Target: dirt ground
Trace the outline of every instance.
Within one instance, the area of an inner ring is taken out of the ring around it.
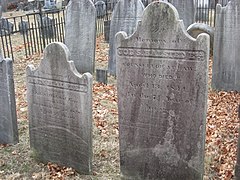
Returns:
[[[14,63],[14,76],[17,111],[19,135],[19,143],[15,145],[0,145],[0,179],[80,179],[87,180],[93,179],[116,180],[120,179],[119,155],[118,130],[117,92],[116,91],[116,79],[109,77],[108,81],[108,85],[97,83],[94,78],[93,99],[93,152],[94,156],[93,161],[93,175],[83,175],[79,174],[72,169],[67,167],[60,167],[53,163],[43,164],[35,161],[29,147],[29,133],[27,115],[25,72],[27,65],[32,64],[35,66],[39,65],[42,54],[36,54],[27,58],[24,55],[23,43],[16,36],[15,43],[14,48],[16,55]],[[237,107],[240,102],[240,93],[232,92],[215,92],[210,87],[211,78],[209,78],[208,116],[207,117],[205,153],[205,179],[233,179],[234,168],[236,161],[236,147],[238,135],[238,130],[239,124],[237,116]],[[98,37],[96,45],[96,68],[107,69],[108,49],[108,44],[104,42],[103,37]],[[209,77],[211,77],[211,60],[210,58]]]

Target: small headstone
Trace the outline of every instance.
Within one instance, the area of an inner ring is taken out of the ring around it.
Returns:
[[[115,7],[112,15],[110,27],[109,46],[109,53],[108,68],[108,72],[112,75],[116,76],[116,57],[115,40],[115,36],[117,32],[122,31],[126,32],[129,37],[135,31],[138,21],[141,20],[142,14],[144,9],[144,5],[142,4],[141,0],[130,0],[124,1],[126,0],[120,0]]]
[[[17,119],[16,112],[15,93],[14,89],[13,72],[13,67],[12,60],[8,59],[3,59],[0,55],[0,144],[16,144],[18,141],[18,136]]]
[[[0,30],[2,30],[8,34],[9,32],[11,34],[13,31],[14,24],[7,19],[5,18],[1,18],[0,21]]]
[[[238,180],[240,179],[240,127],[239,130],[238,140],[237,153],[237,161],[235,167],[235,179]],[[238,118],[240,121],[240,104],[238,107]]]
[[[92,87],[92,76],[88,73],[81,75],[76,70],[73,62],[69,60],[69,51],[65,45],[61,43],[52,43],[47,46],[44,52],[44,57],[39,67],[36,70],[31,64],[27,69],[27,91],[28,113],[30,136],[30,145],[36,159],[44,163],[51,162],[58,163],[59,165],[72,167],[79,172],[85,174],[90,174],[92,170]]]
[[[111,20],[106,20],[108,21],[104,21],[104,37],[106,42],[109,43],[109,39],[110,27]]]
[[[240,2],[237,0],[231,0],[226,7],[222,7],[219,3],[216,8],[216,18],[214,40],[213,65],[212,76],[212,85],[213,89],[217,90],[232,91],[240,91],[240,65],[239,61],[240,53],[239,48],[240,50],[240,38],[239,34],[240,20]]]
[[[97,17],[101,17],[105,16],[107,12],[106,9],[106,4],[102,1],[97,1],[95,4],[96,11],[97,15]]]
[[[45,38],[54,38],[55,34],[55,29],[54,25],[55,23],[53,18],[51,17],[46,16],[42,17],[42,21],[40,20],[40,16],[37,16],[38,25],[41,27],[42,26],[44,27],[40,28],[41,36]]]
[[[93,2],[90,0],[73,0],[68,3],[66,12],[65,31],[65,43],[69,49],[71,54],[70,58],[74,63],[79,73],[89,72],[92,73],[94,72],[95,58],[95,54],[96,32],[96,11]]]
[[[207,105],[209,44],[209,36],[206,34],[199,35],[197,39],[193,39],[186,31],[184,27],[183,22],[179,19],[177,11],[171,4],[159,1],[152,3],[145,9],[143,17],[136,31],[131,37],[127,37],[126,33],[121,32],[116,35],[117,63],[117,80],[120,141],[120,167],[122,175],[126,179],[148,179],[195,180],[202,180],[204,172],[204,155],[206,116]]]
[[[210,37],[210,46],[211,52],[213,52],[213,48],[214,36],[214,29],[208,25],[203,23],[193,23],[195,24],[191,24],[187,29],[187,31],[192,37],[197,38],[198,35],[202,33],[207,33]]]
[[[19,32],[22,34],[26,34],[27,35],[29,29],[29,25],[28,21],[21,21],[21,23],[20,21],[18,25],[19,29]]]
[[[107,84],[107,70],[100,69],[96,69],[96,81],[99,82],[106,84]]]
[[[196,7],[195,3],[196,4],[195,0],[168,0],[168,2],[169,2],[175,6],[175,7],[178,11],[180,19],[184,21],[183,22],[186,29],[187,27],[195,22],[196,12]]]

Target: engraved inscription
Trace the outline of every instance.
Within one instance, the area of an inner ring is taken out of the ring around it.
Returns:
[[[153,49],[144,48],[124,47],[119,47],[117,50],[118,57],[119,56],[135,57],[148,58],[153,58],[174,60],[189,61],[204,61],[206,55],[204,51],[198,50],[192,51],[194,50],[184,50],[164,49],[157,49],[151,48]]]
[[[62,81],[58,80],[54,80],[54,81],[50,79],[47,79],[35,77],[28,77],[28,83],[33,84],[35,84],[45,86],[54,87],[58,88],[65,89],[72,91],[83,92],[87,92],[87,86],[83,84],[76,84]]]

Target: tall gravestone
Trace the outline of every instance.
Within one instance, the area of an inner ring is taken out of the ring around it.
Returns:
[[[96,11],[93,2],[90,0],[71,0],[68,5],[66,11],[65,37],[65,43],[69,49],[71,54],[70,56],[70,60],[74,61],[76,68],[79,73],[83,73],[87,72],[94,73],[95,55],[96,30]]]
[[[182,19],[184,23],[186,29],[189,25],[190,25],[194,23],[195,22],[196,14],[196,4],[195,0],[169,0],[167,1],[174,5],[178,12],[180,17],[180,19]]]
[[[124,31],[129,35],[130,35],[135,31],[137,24],[138,21],[141,20],[142,14],[144,9],[144,5],[142,4],[141,0],[120,0],[114,9],[112,17],[110,26],[109,47],[109,55],[108,66],[108,70],[110,74],[116,76],[116,59],[115,38],[115,34],[120,31]]]
[[[73,167],[75,169],[80,173],[87,174],[91,173],[92,167],[92,84],[92,75],[88,73],[82,74],[84,75],[79,74],[75,68],[73,61],[69,61],[69,51],[65,45],[61,43],[52,43],[45,48],[44,57],[39,67],[36,70],[31,64],[27,69],[27,90],[28,112],[30,136],[30,145],[36,158],[40,161],[46,163],[50,161],[61,165]]]
[[[212,77],[212,85],[213,89],[220,90],[231,91],[233,90],[240,91],[240,59],[239,61],[240,53],[240,38],[239,34],[240,26],[240,0],[232,0],[226,7],[222,7],[219,3],[216,8],[216,18],[214,38],[213,66]]]
[[[13,67],[12,60],[8,59],[2,59],[1,54],[0,55],[0,144],[14,144],[18,142],[18,136],[17,119],[16,112],[15,93],[14,89],[13,72]]]
[[[207,90],[209,47],[209,36],[206,34],[201,34],[195,40],[187,33],[183,24],[179,19],[177,11],[171,4],[164,2],[153,2],[145,9],[142,20],[139,24],[136,31],[132,36],[128,37],[126,33],[121,32],[116,35],[117,63],[117,78],[118,100],[120,139],[120,158],[121,172],[126,179],[164,179],[170,180],[182,179],[197,180],[203,178],[204,164],[205,127],[206,123],[207,101]]]

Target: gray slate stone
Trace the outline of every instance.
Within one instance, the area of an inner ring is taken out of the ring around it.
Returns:
[[[104,1],[98,1],[93,5],[95,5],[97,16],[97,17],[101,17],[105,16],[107,11],[106,10],[106,5]]]
[[[144,8],[144,6],[140,0],[130,0],[126,1],[124,0],[120,0],[115,7],[112,15],[110,27],[109,46],[109,53],[108,68],[108,72],[112,75],[116,76],[116,59],[115,38],[115,34],[120,31],[123,31],[127,33],[127,35],[131,35],[135,31],[137,24],[138,21],[141,20],[142,15]]]
[[[198,35],[202,33],[207,33],[210,37],[210,48],[211,52],[213,52],[213,48],[214,36],[214,29],[208,25],[203,23],[193,23],[195,24],[191,24],[187,29],[187,31],[193,38],[197,38]]]
[[[102,84],[107,84],[107,70],[101,69],[96,69],[96,81],[99,82],[104,83]]]
[[[218,3],[216,10],[216,17],[215,32],[214,43],[213,62],[212,81],[212,85],[213,89],[218,90],[233,91],[231,90],[240,91],[240,63],[239,59],[240,55],[240,38],[239,34],[240,18],[240,2],[236,0],[232,0],[226,7],[222,7]]]
[[[88,73],[82,75],[78,73],[72,61],[69,61],[69,51],[65,45],[61,43],[52,43],[47,46],[44,52],[44,57],[39,67],[36,70],[31,64],[27,69],[27,91],[28,113],[30,136],[30,145],[37,159],[43,163],[52,162],[57,163],[60,165],[72,167],[79,172],[83,174],[90,174],[92,170],[92,75]]]
[[[169,2],[175,6],[178,11],[180,18],[181,19],[182,19],[185,26],[187,29],[187,27],[195,22],[196,12],[196,7],[195,0],[168,0],[168,2]]]
[[[142,20],[139,24],[136,31],[131,37],[127,37],[127,33],[121,32],[116,35],[117,63],[117,80],[120,141],[120,160],[121,172],[125,179],[143,180],[148,179],[189,180],[199,180],[203,178],[204,168],[204,156],[205,132],[207,105],[208,62],[209,56],[209,36],[206,34],[199,35],[197,39],[192,38],[186,31],[182,22],[179,18],[177,11],[171,4],[163,2],[156,2],[151,4],[145,9]]]
[[[96,11],[93,3],[89,0],[71,0],[67,7],[66,13],[65,36],[65,43],[69,49],[71,54],[70,59],[74,62],[77,69],[79,73],[89,72],[92,73],[94,72],[95,58],[95,52],[96,30]]]
[[[18,23],[19,31],[21,34],[26,34],[27,35],[29,28],[29,22],[27,21],[23,21],[25,20],[22,21]]]
[[[2,57],[0,57],[0,144],[14,144],[18,143],[18,136],[17,119],[16,112],[15,93],[14,89],[13,72],[13,67],[12,60],[8,59],[2,59]]]

